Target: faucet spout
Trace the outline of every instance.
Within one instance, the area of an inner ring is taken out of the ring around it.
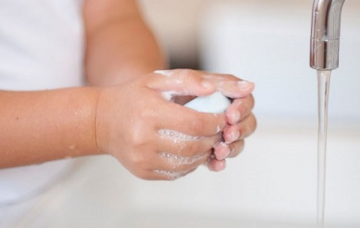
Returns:
[[[312,13],[312,21],[310,55],[310,65],[313,69],[320,70],[333,70],[339,67],[339,54],[340,36],[341,14],[342,8],[345,0],[314,0],[314,3]]]

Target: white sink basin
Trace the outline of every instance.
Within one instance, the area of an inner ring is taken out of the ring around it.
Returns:
[[[228,228],[232,227],[281,228],[315,228],[316,208],[316,121],[301,119],[286,119],[278,120],[259,117],[259,129],[247,142],[246,150],[236,159],[229,160],[227,169],[220,173],[213,173],[202,167],[188,177],[172,182],[150,182],[137,179],[122,168],[115,159],[109,157],[88,159],[66,179],[42,196],[36,206],[26,213],[17,227],[62,227],[147,227],[151,228],[184,227],[200,228],[205,227]],[[360,227],[360,140],[359,125],[343,125],[339,126],[332,124],[329,129],[326,216],[327,227],[351,228]]]

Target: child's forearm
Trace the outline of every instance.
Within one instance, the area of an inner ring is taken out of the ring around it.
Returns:
[[[43,91],[25,92],[0,91],[0,168],[10,167],[37,163],[69,157],[100,154],[108,154],[114,156],[129,170],[138,177],[146,179],[169,179],[181,176],[191,172],[208,159],[213,150],[216,158],[223,159],[227,156],[236,156],[243,145],[243,138],[252,133],[256,125],[255,119],[251,112],[253,105],[251,94],[253,83],[241,81],[233,76],[207,73],[199,71],[183,70],[167,70],[149,74],[132,80],[120,86],[106,87],[85,87]],[[169,101],[174,96],[208,96],[216,91],[220,91],[231,98],[238,99],[225,113],[215,114],[198,112]],[[214,170],[224,169],[224,164],[213,159],[210,163]],[[222,137],[230,144],[221,143],[222,147],[218,146]],[[192,162],[177,163],[183,159]]]
[[[29,92],[20,92],[0,91],[0,124],[1,128],[0,139],[0,168],[3,168],[37,163],[69,157],[73,157],[100,153],[97,147],[95,127],[96,105],[99,89],[93,88],[69,88],[69,89]]]
[[[135,1],[131,0],[120,1],[114,0],[107,0],[101,1],[89,0],[84,3],[84,16],[86,36],[86,58],[85,65],[86,75],[89,81],[93,85],[112,85],[124,82],[135,77],[140,76],[165,67],[165,59],[153,35],[144,22]]]

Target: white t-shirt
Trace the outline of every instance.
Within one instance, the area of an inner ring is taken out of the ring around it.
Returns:
[[[81,11],[81,0],[0,0],[0,90],[39,90],[78,86],[83,85],[83,52],[84,46],[83,27]],[[53,183],[59,175],[65,171],[72,162],[71,160],[63,160],[54,162],[17,168],[13,168],[0,170],[0,209],[34,196]],[[2,131],[0,127],[0,134],[6,134]]]

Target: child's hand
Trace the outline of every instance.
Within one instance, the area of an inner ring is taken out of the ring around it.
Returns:
[[[224,169],[226,165],[225,160],[227,158],[231,158],[236,156],[243,150],[244,144],[244,139],[250,135],[255,131],[256,127],[256,119],[252,112],[254,105],[254,101],[253,97],[251,93],[254,88],[254,84],[246,81],[240,81],[240,85],[242,93],[230,93],[223,89],[222,92],[227,96],[234,99],[232,103],[226,111],[226,117],[228,125],[223,133],[223,138],[225,142],[222,142],[215,147],[213,154],[208,162],[208,166],[210,170],[216,171],[220,171]],[[232,80],[233,76],[227,76],[228,80]],[[223,81],[220,85],[225,83]]]
[[[216,89],[216,83],[206,78],[204,73],[188,70],[174,70],[168,75],[163,72],[153,73],[130,82],[118,87],[104,87],[100,95],[97,106],[96,131],[98,147],[103,152],[114,156],[133,174],[144,179],[174,179],[190,172],[209,159],[213,147],[219,143],[222,137],[221,132],[227,125],[225,114],[216,115],[198,112],[169,101],[176,95],[205,96],[213,93]]]
[[[201,164],[209,161],[210,168],[214,170],[220,170],[224,162],[223,159],[228,156],[235,156],[241,148],[243,143],[242,138],[254,130],[254,120],[250,114],[253,102],[250,96],[253,84],[245,85],[239,84],[239,80],[232,76],[213,74],[189,70],[169,70],[167,71],[158,71],[130,82],[118,87],[104,88],[99,98],[97,109],[97,118],[96,123],[98,147],[104,152],[114,156],[131,172],[138,177],[149,180],[158,179],[176,179],[194,170]],[[227,96],[233,98],[241,98],[233,103],[226,112],[221,114],[203,113],[195,111],[169,101],[173,101],[180,97],[208,96],[216,91],[221,91]],[[229,142],[228,148],[232,153],[224,155],[221,142],[223,138],[228,141],[233,131],[241,131],[242,135],[233,141]],[[242,118],[238,119],[234,118],[236,111],[241,111]],[[241,107],[238,104],[241,100],[245,105]],[[214,153],[217,159],[210,158]],[[249,109],[243,109],[246,105]],[[222,132],[226,129],[223,136]]]
[[[235,99],[227,110],[226,113],[227,120],[229,125],[228,125],[223,133],[223,137],[225,142],[218,144],[215,148],[214,157],[213,155],[208,163],[209,169],[215,171],[220,171],[224,169],[226,164],[225,161],[226,158],[231,158],[236,156],[243,150],[244,144],[244,139],[250,135],[255,131],[256,125],[256,121],[255,117],[251,111],[254,105],[254,100],[252,95],[242,98]]]
[[[253,133],[256,128],[256,119],[252,112],[254,105],[254,100],[252,94],[255,85],[252,82],[244,81],[232,75],[216,74],[205,74],[205,78],[213,83],[216,87],[216,91],[220,92],[225,96],[233,100],[232,104],[227,108],[226,113],[227,125],[222,134],[222,141],[214,145],[213,152],[206,163],[211,171],[220,171],[224,169],[226,164],[225,159],[237,156],[244,149],[244,139]],[[223,112],[219,110],[226,107],[227,101],[225,105],[219,98],[215,98],[215,104],[211,104],[213,101],[202,104],[203,100],[191,105],[194,109],[206,112],[213,112],[209,110],[218,110],[217,112]],[[179,104],[188,106],[188,102],[197,97],[181,94],[175,94],[170,98]],[[159,72],[165,75],[170,76],[179,72],[179,70]],[[195,74],[204,74],[204,72],[199,72],[191,71]],[[207,105],[216,105],[219,107],[205,107]],[[199,105],[203,107],[196,107]]]

